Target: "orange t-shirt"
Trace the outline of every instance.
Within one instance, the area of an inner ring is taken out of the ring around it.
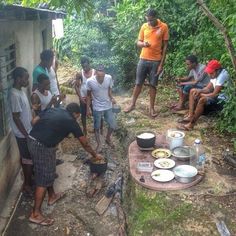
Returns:
[[[146,23],[143,24],[140,30],[138,38],[139,41],[147,42],[152,46],[148,47],[143,47],[141,51],[140,58],[142,59],[158,61],[161,60],[162,54],[162,45],[163,41],[167,41],[169,38],[169,32],[167,24],[164,23],[159,20],[157,20],[157,26],[153,27],[151,26]]]

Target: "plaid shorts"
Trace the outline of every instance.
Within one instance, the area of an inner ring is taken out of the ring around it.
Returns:
[[[42,144],[36,140],[30,137],[28,139],[28,147],[33,161],[34,169],[34,173],[36,186],[45,187],[53,186],[54,180],[55,180],[56,166],[56,147],[50,148],[47,147]]]

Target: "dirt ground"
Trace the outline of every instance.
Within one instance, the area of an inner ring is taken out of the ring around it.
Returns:
[[[232,235],[236,235],[236,188],[235,183],[236,170],[223,161],[222,152],[226,147],[231,145],[229,136],[225,137],[218,134],[215,130],[216,117],[202,117],[193,131],[186,132],[185,144],[192,145],[195,138],[200,138],[203,142],[206,149],[207,157],[206,175],[201,183],[189,189],[169,192],[156,192],[147,190],[134,183],[129,175],[127,156],[127,150],[130,142],[135,141],[135,132],[142,130],[151,130],[157,133],[164,133],[170,128],[176,128],[176,122],[180,115],[171,113],[167,106],[170,101],[161,95],[169,92],[165,85],[159,85],[157,104],[159,114],[154,120],[148,117],[148,91],[145,87],[134,111],[128,114],[122,112],[117,115],[118,128],[113,137],[115,144],[114,150],[104,144],[102,155],[108,157],[110,169],[105,174],[105,185],[93,198],[89,198],[86,193],[88,187],[89,169],[87,165],[83,164],[83,160],[87,155],[72,136],[64,140],[58,153],[58,157],[66,161],[57,167],[58,178],[55,184],[57,191],[67,191],[66,197],[53,206],[48,207],[45,200],[43,210],[46,214],[55,218],[55,224],[49,227],[38,226],[27,222],[33,202],[31,198],[22,197],[7,231],[6,236],[54,235],[107,236],[117,235],[121,223],[118,218],[116,207],[113,201],[106,212],[100,217],[93,208],[103,195],[108,185],[116,179],[119,173],[123,173],[125,180],[123,186],[123,208],[126,214],[126,226],[127,234],[131,236],[141,235],[148,236],[179,236],[195,236],[219,235],[217,228],[223,221]],[[130,94],[116,95],[117,103],[124,109],[130,100]],[[92,132],[92,125],[90,121],[88,138],[95,148],[94,136]],[[77,101],[76,96],[68,95],[66,101]],[[160,213],[154,215],[155,211]],[[159,203],[154,206],[155,202]]]

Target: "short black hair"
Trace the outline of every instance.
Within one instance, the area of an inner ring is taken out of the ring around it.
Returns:
[[[44,80],[49,80],[49,78],[46,74],[42,73],[40,74],[39,74],[37,78],[37,82],[41,84]]]
[[[198,63],[198,59],[197,56],[193,55],[188,55],[190,56],[187,56],[185,60],[187,60],[191,62],[192,63],[196,63],[197,64]]]
[[[54,53],[51,49],[47,49],[43,51],[40,55],[41,62],[42,61],[49,61],[54,57]]]
[[[146,13],[146,17],[147,16],[155,17],[156,19],[157,15],[157,11],[153,9],[148,9]]]
[[[77,113],[81,113],[80,106],[76,103],[69,103],[66,107],[66,109],[70,114]]]
[[[81,56],[80,62],[81,64],[85,64],[86,63],[90,64],[90,62],[89,58],[88,58],[84,56],[82,58]]]
[[[13,80],[15,80],[19,77],[23,77],[24,74],[29,72],[24,68],[22,67],[17,67],[13,70],[12,75]]]
[[[105,70],[105,69],[104,65],[100,64],[96,67],[97,72],[98,71],[100,71],[104,72]]]

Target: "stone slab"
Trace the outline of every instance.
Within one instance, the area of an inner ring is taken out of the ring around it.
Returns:
[[[135,139],[131,144],[130,143],[128,155],[129,161],[130,172],[135,182],[141,185],[146,188],[159,191],[178,190],[185,189],[193,186],[199,183],[203,178],[203,176],[199,175],[197,175],[196,179],[193,181],[189,183],[180,183],[178,182],[174,179],[168,182],[164,183],[158,182],[152,179],[151,174],[146,172],[141,172],[137,170],[137,166],[138,162],[149,162],[154,163],[155,159],[155,158],[151,156],[151,151],[141,151],[138,146]],[[156,146],[159,147],[166,147],[166,144],[165,139],[163,135],[157,135],[156,138]],[[176,162],[176,166],[184,164],[189,164],[186,162],[176,160],[174,157],[170,157]],[[145,182],[141,182],[140,180],[141,176],[143,176],[145,180]],[[157,169],[159,169],[154,166],[153,171]]]

